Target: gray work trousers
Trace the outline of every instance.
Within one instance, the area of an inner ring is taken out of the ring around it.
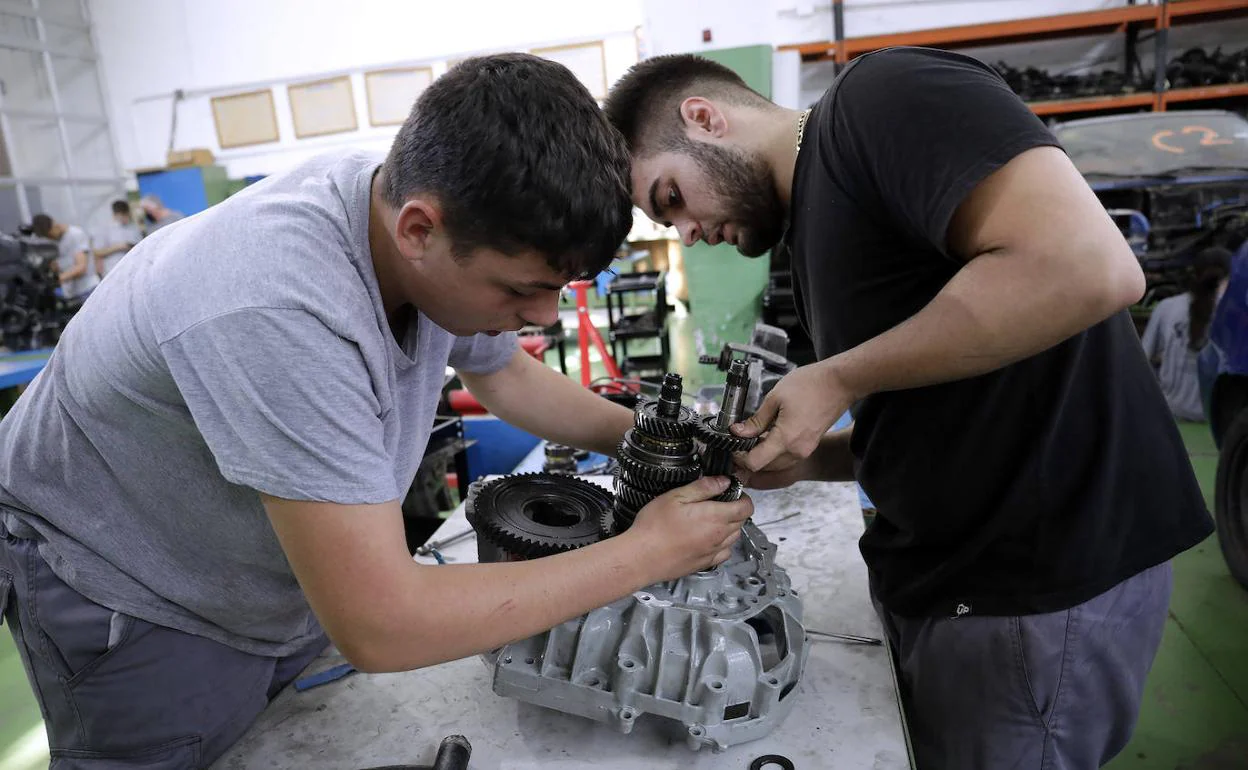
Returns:
[[[324,637],[293,656],[276,658],[252,655],[208,639],[159,626],[113,611],[88,600],[58,578],[38,552],[36,542],[11,536],[0,526],[0,616],[11,631],[46,723],[53,770],[105,770],[140,767],[149,770],[177,770],[206,767],[236,742],[274,696],[328,645]]]
[[[1158,649],[1168,611],[1172,577],[1169,561],[1131,577],[1098,597],[1061,612],[1013,617],[909,618],[892,614],[877,604],[896,662],[917,770],[1091,770],[1105,764],[1126,746],[1136,722],[1146,679]]]

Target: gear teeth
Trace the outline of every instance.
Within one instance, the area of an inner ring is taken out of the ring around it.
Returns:
[[[616,484],[616,495],[617,505],[622,505],[633,511],[638,511],[659,495],[645,490],[644,491],[628,484]]]
[[[695,433],[694,438],[709,450],[721,450],[730,453],[751,450],[759,441],[758,437],[747,438],[719,431],[711,424],[716,419],[716,415],[708,415],[696,421],[694,429]]]
[[[603,512],[611,512],[613,501],[611,493],[599,486],[574,477],[541,473],[529,473],[510,476],[471,486],[465,506],[467,519],[481,539],[510,556],[524,559],[540,557],[575,549],[595,542],[601,537],[600,524]],[[525,504],[539,497],[543,499],[566,502],[570,509],[579,509],[583,514],[578,522],[565,528],[533,521],[524,510]],[[500,499],[506,492],[515,495],[515,499]]]
[[[678,418],[674,420],[658,416],[657,412],[658,406],[658,401],[644,401],[637,406],[634,412],[634,426],[639,430],[652,436],[669,439],[686,439],[692,436],[696,419],[694,413],[687,407],[681,406]]]
[[[630,477],[629,482],[644,480],[648,483],[645,488],[653,489],[658,485],[669,488],[690,483],[698,478],[702,474],[695,455],[691,464],[675,466],[660,466],[640,462],[625,454],[621,453],[618,459],[622,470]]]

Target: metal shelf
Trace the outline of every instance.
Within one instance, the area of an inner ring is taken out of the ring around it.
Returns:
[[[1241,97],[1248,97],[1248,84],[1241,83],[1239,84],[1226,84],[1178,89],[1171,90],[1162,94],[1163,105],[1175,102],[1180,102]]]
[[[1129,24],[1160,23],[1159,6],[1145,5],[1029,18],[1009,21],[938,28],[891,34],[848,38],[841,44],[831,41],[781,46],[779,50],[797,50],[805,60],[836,59],[843,62],[881,48],[899,46],[920,46],[946,48],[997,45],[1117,31]],[[1248,0],[1225,0],[1247,7]]]
[[[1103,96],[1074,99],[1033,102],[1027,104],[1034,113],[1040,116],[1087,112],[1095,112],[1137,107],[1152,107],[1155,102],[1155,95],[1150,92]]]

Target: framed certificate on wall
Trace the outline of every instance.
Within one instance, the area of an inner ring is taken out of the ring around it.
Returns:
[[[293,125],[297,138],[303,138],[355,131],[358,127],[354,98],[350,77],[347,75],[287,86]]]
[[[400,125],[406,120],[415,102],[433,80],[433,69],[428,67],[386,69],[368,72],[364,74],[368,105],[370,126]]]
[[[273,96],[271,88],[255,91],[211,98],[211,104],[219,148],[226,149],[275,142],[280,138]]]

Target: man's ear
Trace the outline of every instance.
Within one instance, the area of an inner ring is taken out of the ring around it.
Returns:
[[[687,134],[692,138],[723,137],[728,128],[727,119],[722,110],[713,102],[703,97],[688,97],[680,104],[680,113],[685,125]]]
[[[441,212],[436,202],[426,198],[414,198],[404,203],[397,215],[395,229],[396,243],[401,254],[408,260],[419,260],[423,258],[441,224]]]

